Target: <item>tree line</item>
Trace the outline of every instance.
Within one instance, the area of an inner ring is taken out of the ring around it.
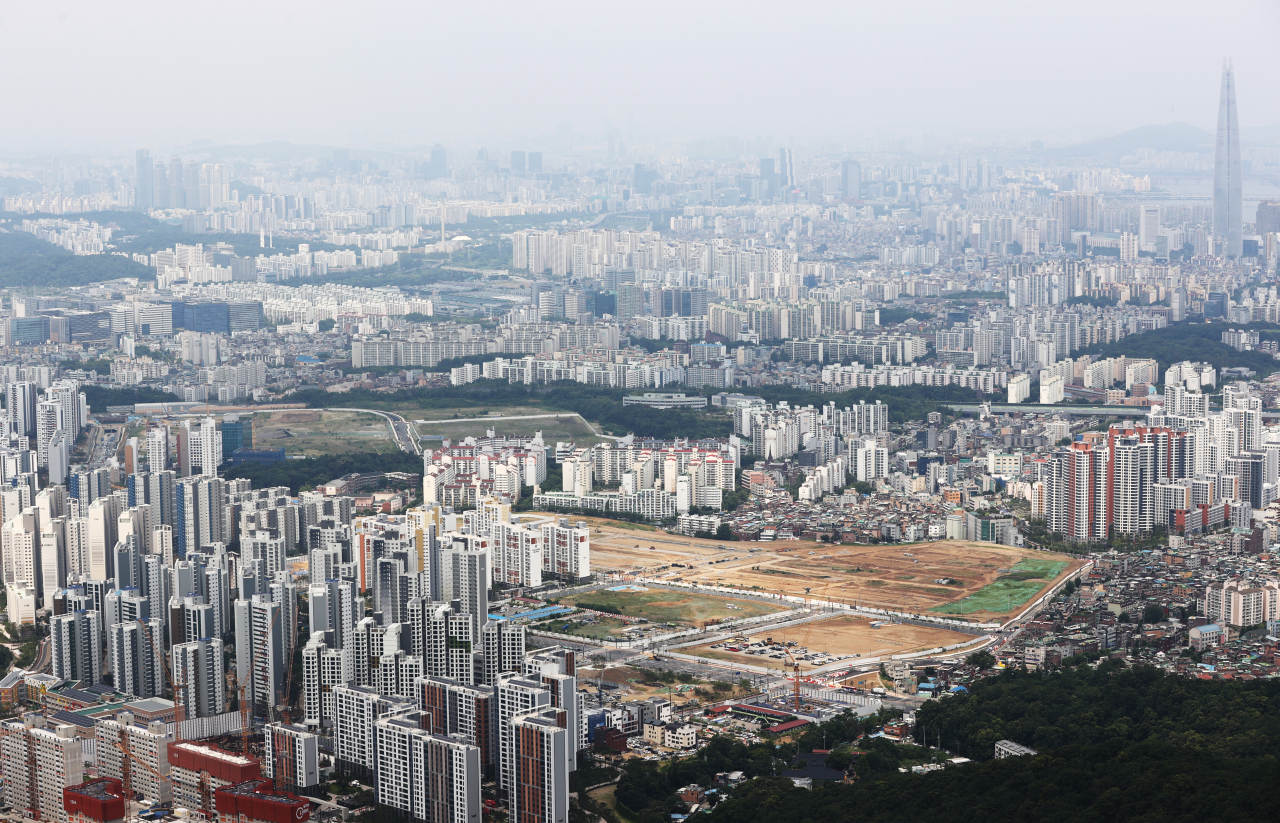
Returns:
[[[1280,775],[1280,683],[1273,681],[1200,681],[1142,666],[1130,668],[1120,660],[1105,659],[1094,668],[1081,658],[1059,673],[1010,671],[974,683],[969,692],[927,702],[919,712],[914,735],[978,762],[921,775],[898,772],[898,763],[918,756],[919,752],[881,740],[857,745],[857,783],[815,786],[812,791],[795,788],[789,781],[767,776],[744,784],[710,814],[712,823],[803,823],[820,820],[883,821],[951,820],[1126,821],[1269,820],[1280,814],[1280,799],[1267,789]],[[1006,738],[1037,750],[1037,755],[994,760],[994,742]],[[815,734],[807,733],[800,748],[817,742]]]

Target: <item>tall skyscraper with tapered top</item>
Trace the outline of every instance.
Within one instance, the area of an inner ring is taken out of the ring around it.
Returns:
[[[1224,254],[1239,257],[1243,251],[1242,236],[1243,225],[1242,170],[1235,82],[1231,60],[1226,60],[1222,74],[1217,132],[1214,178],[1214,233],[1225,241]]]

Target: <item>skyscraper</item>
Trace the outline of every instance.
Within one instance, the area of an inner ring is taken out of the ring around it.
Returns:
[[[119,623],[109,627],[108,636],[111,652],[111,671],[115,688],[122,693],[144,698],[156,696],[163,692],[164,684],[163,661],[157,661],[155,644],[162,643],[164,624],[160,619],[147,620],[145,630],[141,621]]]
[[[784,191],[789,188],[795,185],[795,177],[792,150],[789,148],[781,148],[779,151],[779,164],[778,171],[780,188]]]
[[[1234,77],[1231,61],[1226,60],[1223,68],[1217,131],[1214,177],[1214,233],[1225,241],[1224,254],[1239,257],[1242,253],[1243,210],[1242,187],[1242,168]]]
[[[95,611],[81,610],[74,613],[55,616],[50,619],[50,640],[53,676],[66,680],[79,680],[82,686],[89,686],[102,681],[102,643],[101,614]]]
[[[173,699],[184,708],[183,719],[211,716],[221,712],[225,704],[225,678],[222,640],[214,638],[204,638],[191,642],[175,644],[172,649],[173,680],[176,691]],[[253,699],[247,693],[246,699]]]
[[[136,153],[135,200],[135,207],[141,211],[146,211],[154,207],[154,166],[149,149],[139,149]]]
[[[859,162],[852,160],[844,160],[841,164],[841,195],[846,198],[856,198],[860,195],[861,169]]]

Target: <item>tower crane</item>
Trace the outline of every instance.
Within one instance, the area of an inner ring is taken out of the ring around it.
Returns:
[[[286,725],[291,723],[292,707],[292,693],[291,688],[297,640],[296,629],[300,618],[301,606],[301,600],[295,597],[295,612],[292,624],[294,628],[295,635],[284,643],[284,650],[288,657],[288,661],[286,669],[286,680],[283,695],[279,695],[280,701],[277,707],[278,714]]]
[[[174,745],[183,742],[182,725],[186,718],[186,708],[189,695],[189,683],[182,683],[183,697],[179,699],[178,690],[174,683],[162,651],[146,623],[139,621],[155,652],[157,663],[162,668],[167,683],[175,699]],[[207,770],[200,770],[200,781],[201,811],[206,820],[212,820],[213,814],[210,786],[211,776]],[[249,756],[246,750],[245,757]]]
[[[123,791],[126,799],[126,820],[128,816],[127,804],[133,800],[133,793],[131,785],[131,779],[132,767],[129,765],[130,761],[134,761],[162,781],[173,785],[171,776],[162,774],[150,765],[133,754],[127,743],[114,743],[114,747],[123,753],[121,765]],[[121,730],[121,741],[127,740],[127,735]]]
[[[784,642],[782,650],[793,670],[793,695],[794,711],[798,714],[801,710],[801,675],[799,661],[791,652],[788,646]],[[803,635],[798,642],[799,646],[807,649],[807,643],[812,627],[812,622],[806,625]]]
[[[247,683],[240,682],[236,673],[233,669],[229,674],[231,682],[231,687],[238,697],[238,708],[241,719],[241,738],[242,750],[245,756],[249,757],[249,741],[251,721],[251,714],[246,698],[246,689]]]
[[[23,734],[26,738],[26,761],[28,798],[30,806],[25,810],[31,818],[38,821],[42,819],[39,806],[38,781],[37,777],[39,768],[35,752],[35,740],[30,729],[25,727],[0,731],[0,738],[16,734]]]

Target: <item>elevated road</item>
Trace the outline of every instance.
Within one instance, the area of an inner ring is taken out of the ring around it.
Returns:
[[[1016,413],[1037,414],[1054,414],[1068,416],[1106,416],[1139,418],[1147,416],[1150,407],[1111,405],[1092,405],[1088,406],[1045,404],[989,404],[990,412],[1002,414]],[[945,405],[961,413],[968,415],[981,413],[983,406],[979,404],[960,404],[946,403]]]
[[[1053,414],[1065,416],[1141,418],[1148,416],[1149,407],[1139,406],[1103,405],[1006,404],[989,404],[989,410],[994,413],[1005,414],[1013,413],[1036,414]],[[966,404],[944,403],[948,407],[968,416],[981,413],[983,406],[979,404]],[[1280,411],[1276,410],[1264,411],[1260,414],[1263,420],[1280,420]]]
[[[404,417],[396,413],[372,409],[336,407],[327,407],[323,410],[373,414],[383,417],[388,423],[394,441],[399,449],[407,453],[417,455],[422,455],[421,447],[411,425],[406,421]]]

